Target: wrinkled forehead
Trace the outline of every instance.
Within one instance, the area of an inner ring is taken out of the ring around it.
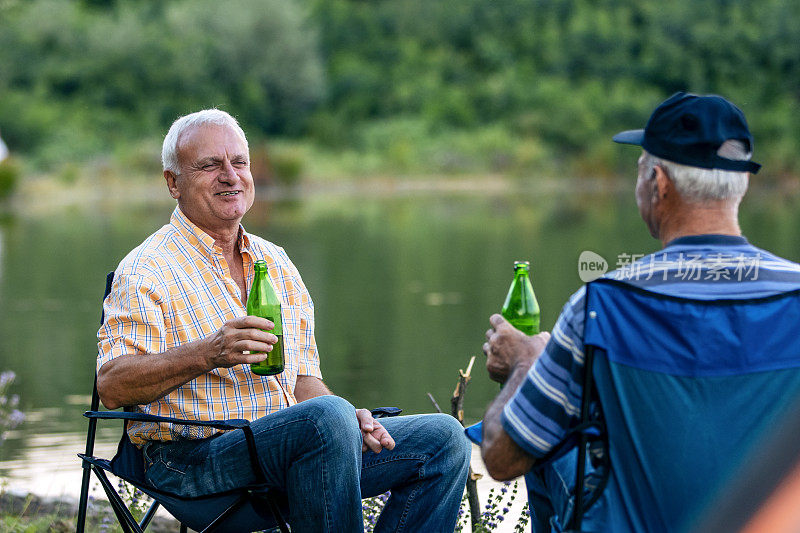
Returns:
[[[177,140],[176,153],[180,162],[193,160],[204,157],[243,156],[248,156],[248,145],[246,140],[235,127],[225,124],[205,123],[191,126],[181,133]]]

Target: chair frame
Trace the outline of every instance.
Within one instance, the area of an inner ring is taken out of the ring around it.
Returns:
[[[595,490],[588,500],[584,500],[584,490],[578,490],[583,488],[585,483],[586,457],[590,437],[585,431],[581,431],[579,435],[578,452],[576,470],[575,491],[573,513],[568,527],[568,531],[580,532],[583,516],[589,508],[600,496],[608,480],[609,471],[603,481],[602,486]],[[583,385],[580,415],[580,425],[584,426],[590,423],[590,404],[592,397],[593,378],[592,371],[594,356],[594,346],[588,345],[585,348],[584,361],[585,367],[582,385]],[[603,439],[607,450],[607,435],[603,434]]]

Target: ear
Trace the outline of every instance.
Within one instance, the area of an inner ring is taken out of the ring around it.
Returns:
[[[671,178],[665,170],[660,166],[655,166],[653,170],[655,174],[655,182],[657,190],[657,199],[662,200],[675,194],[674,184]]]
[[[180,199],[180,192],[177,186],[177,177],[172,171],[166,170],[163,173],[168,189],[172,198],[176,199]]]

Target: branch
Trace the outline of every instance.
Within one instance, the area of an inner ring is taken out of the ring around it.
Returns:
[[[466,387],[471,378],[471,371],[475,362],[476,356],[472,356],[465,372],[459,368],[459,379],[451,399],[451,415],[457,419],[463,427],[464,423],[463,404],[466,391]],[[477,482],[482,476],[473,472],[471,465],[470,467],[466,486],[472,525],[474,531],[477,525],[481,524],[481,519],[480,506],[477,488]],[[431,394],[429,392],[428,396],[436,408],[438,412],[442,412],[439,406]]]
[[[438,413],[442,413],[442,411],[435,399],[429,391],[427,395],[430,400],[437,411]]]

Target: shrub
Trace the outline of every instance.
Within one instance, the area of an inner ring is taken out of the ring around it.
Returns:
[[[14,191],[18,183],[20,174],[20,170],[19,166],[14,159],[8,158],[1,162],[0,163],[0,200],[9,197]]]

